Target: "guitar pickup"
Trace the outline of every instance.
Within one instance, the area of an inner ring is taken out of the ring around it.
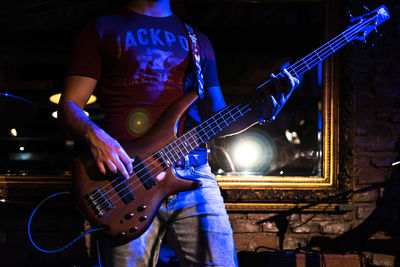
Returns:
[[[152,175],[139,156],[134,157],[133,170],[136,174],[146,189],[148,190],[158,184]]]
[[[135,198],[134,194],[132,192],[129,188],[123,176],[119,176],[111,182],[123,202],[126,204],[127,204],[134,200]]]

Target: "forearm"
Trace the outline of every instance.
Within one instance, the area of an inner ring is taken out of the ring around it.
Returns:
[[[71,135],[74,140],[87,143],[92,137],[96,130],[100,130],[100,127],[98,126],[92,121],[89,118],[81,108],[77,104],[69,100],[65,100],[60,102],[58,109],[58,120],[61,126],[67,133]]]

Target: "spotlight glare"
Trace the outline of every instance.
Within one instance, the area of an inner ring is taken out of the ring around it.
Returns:
[[[297,132],[293,131],[293,132],[288,131],[290,130],[285,130],[285,135],[287,139],[290,143],[296,144],[300,144],[301,142],[298,136]]]
[[[265,131],[254,129],[235,139],[233,141],[228,148],[228,153],[232,160],[236,171],[240,172],[243,175],[254,175],[274,167],[274,163],[276,156],[276,150],[275,143]]]
[[[50,102],[51,102],[55,104],[59,104],[60,99],[61,97],[61,93],[58,93],[53,95],[49,97]],[[95,102],[96,102],[97,98],[96,96],[92,95],[91,95],[87,103],[85,104],[91,104]]]
[[[15,128],[11,128],[13,129],[10,129],[10,135],[14,137],[16,137],[18,134],[16,129]]]
[[[236,143],[235,142],[231,148],[232,159],[237,169],[241,169],[241,172],[253,172],[266,167],[269,163],[269,146],[267,140],[263,136],[256,134],[250,134],[245,137],[238,139]]]

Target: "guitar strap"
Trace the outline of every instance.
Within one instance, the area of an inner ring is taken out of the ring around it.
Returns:
[[[195,63],[196,68],[197,78],[196,82],[198,93],[200,99],[203,99],[204,95],[204,80],[201,68],[200,59],[200,49],[197,36],[196,36],[192,27],[186,23],[184,23],[187,34],[189,38],[188,39],[190,46],[194,63]]]

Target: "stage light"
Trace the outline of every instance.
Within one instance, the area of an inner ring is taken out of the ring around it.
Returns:
[[[234,149],[234,152],[233,157],[235,162],[239,165],[246,168],[250,168],[254,166],[259,158],[261,157],[261,150],[259,144],[254,140],[245,140],[247,141],[242,141],[237,144]]]
[[[252,131],[239,138],[231,145],[229,149],[229,153],[231,157],[237,171],[246,172],[256,172],[261,171],[268,168],[275,157],[276,153],[273,141],[268,137],[267,133],[259,131]]]
[[[301,142],[298,136],[297,132],[293,131],[293,132],[288,131],[290,130],[286,130],[285,133],[285,135],[287,139],[290,143],[296,144],[300,144]]]
[[[18,134],[16,129],[15,128],[11,128],[13,129],[10,129],[10,135],[14,137],[16,137]]]
[[[57,104],[59,103],[61,97],[61,93],[56,93],[58,94],[51,95],[49,99],[52,103]],[[97,98],[96,96],[92,95],[91,95],[87,103],[85,104],[91,104],[95,102],[96,102]]]
[[[18,149],[21,151],[24,151],[25,149],[26,148],[22,146]]]

